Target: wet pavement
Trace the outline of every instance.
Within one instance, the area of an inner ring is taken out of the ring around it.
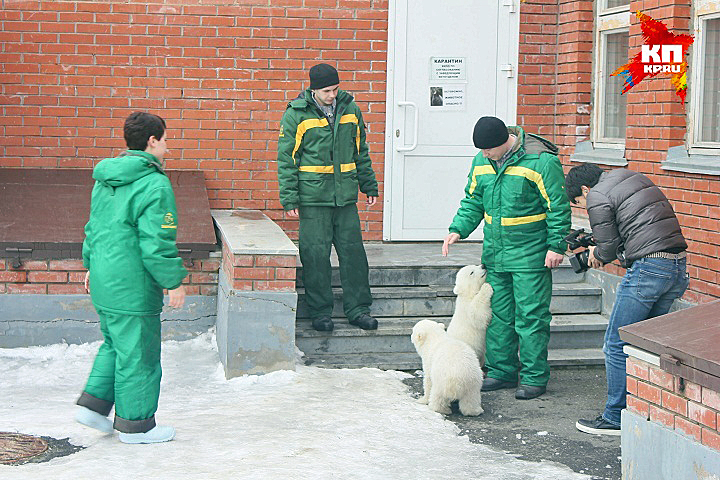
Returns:
[[[462,435],[467,435],[472,442],[480,443],[514,455],[518,458],[534,462],[551,461],[564,464],[576,472],[591,475],[593,479],[621,480],[620,436],[591,435],[578,431],[574,424],[579,418],[594,419],[602,410],[606,396],[605,372],[603,367],[587,367],[583,368],[557,368],[553,370],[547,392],[537,399],[523,401],[514,399],[514,389],[484,392],[482,402],[485,413],[477,417],[464,417],[456,411],[446,418],[459,426]],[[422,390],[422,379],[418,376],[404,381],[412,388],[413,393],[419,396]]]

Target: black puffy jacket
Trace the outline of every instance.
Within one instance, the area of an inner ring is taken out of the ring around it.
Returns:
[[[659,188],[648,178],[642,174],[625,169],[618,169],[602,174],[597,185],[590,190],[587,196],[587,209],[593,236],[596,242],[595,257],[608,264],[617,258],[624,267],[629,267],[634,261],[652,253],[663,251],[679,252],[687,248],[678,220],[668,200]]]

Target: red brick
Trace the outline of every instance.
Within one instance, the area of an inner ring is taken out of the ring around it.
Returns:
[[[252,255],[233,255],[232,257],[233,265],[237,267],[252,267],[254,264],[254,260]]]
[[[626,386],[627,393],[634,395],[637,395],[637,379],[633,377],[628,376],[626,382],[627,388]]]
[[[12,284],[8,283],[7,286],[7,293],[16,294],[43,294],[47,293],[47,284]]]
[[[702,387],[702,403],[707,406],[716,410],[720,410],[720,394],[706,387]]]
[[[663,370],[659,368],[654,366],[649,366],[649,380],[650,382],[670,391],[674,391],[674,376]]]
[[[201,270],[205,272],[216,272],[218,271],[220,267],[220,263],[221,263],[219,259],[208,259],[206,260],[202,260],[201,265]]]
[[[695,439],[699,444],[702,440],[702,428],[700,425],[691,422],[679,416],[675,416],[675,429]]]
[[[679,414],[683,416],[688,416],[688,401],[684,398],[676,395],[672,393],[666,391],[662,391],[662,406],[667,409],[671,411]]]
[[[189,285],[185,286],[185,291],[186,295],[199,295],[200,293],[200,286],[196,285]]]
[[[259,266],[287,267],[296,267],[297,265],[296,256],[278,256],[262,255],[256,257],[256,265]]]
[[[252,281],[242,280],[233,280],[232,283],[232,288],[236,290],[249,291],[253,290],[253,283]]]
[[[71,283],[84,283],[85,277],[87,273],[87,271],[71,271],[73,272],[68,272],[68,282]]]
[[[681,392],[679,382],[677,382],[676,387],[676,393],[683,395],[689,399],[697,402],[701,402],[702,387],[699,385],[685,380],[684,384],[684,388]]]
[[[649,405],[649,419],[654,422],[663,425],[672,429],[674,429],[674,417],[673,413],[663,409],[654,405]]]
[[[68,281],[68,276],[67,272],[45,272],[38,271],[34,272],[28,272],[28,281],[34,283],[63,283]]]
[[[73,271],[86,270],[84,266],[82,260],[51,260],[49,263],[49,270],[60,270]]]
[[[691,401],[688,405],[688,414],[686,415],[689,419],[714,429],[717,427],[717,412],[697,403]]]
[[[716,431],[710,430],[706,428],[702,428],[702,444],[714,449],[720,451],[720,435]]]
[[[48,261],[40,261],[28,260],[22,262],[20,269],[24,270],[33,271],[39,271],[48,270]]]
[[[242,267],[235,267],[233,270],[233,277],[237,279],[267,280],[271,280],[274,279],[274,268]]]
[[[213,284],[217,283],[217,274],[199,273],[194,273],[191,275],[192,281],[191,279],[192,283],[205,284]]]
[[[0,270],[5,270],[6,267],[6,263],[4,259],[0,259]]]
[[[278,280],[290,280],[294,281],[296,278],[297,269],[293,268],[276,268],[276,273],[275,278]]]
[[[649,380],[649,364],[640,360],[636,359],[632,357],[628,357],[626,361],[626,370],[627,374],[644,380]]]
[[[27,279],[27,272],[23,271],[0,271],[0,282],[25,282]]]
[[[47,286],[48,294],[86,294],[86,292],[83,284],[50,284]]]
[[[281,281],[257,281],[253,282],[253,289],[257,291],[281,291],[294,292],[296,287],[295,282],[289,281]]]
[[[639,397],[657,405],[661,405],[661,391],[659,388],[644,382],[638,381],[637,386],[637,393]]]
[[[632,395],[628,395],[626,398],[626,402],[628,410],[632,411],[637,414],[642,416],[647,419],[649,416],[649,406],[648,402],[646,402]]]

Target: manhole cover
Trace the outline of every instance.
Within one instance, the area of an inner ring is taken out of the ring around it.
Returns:
[[[48,442],[42,438],[24,434],[4,432],[0,432],[0,464],[13,464],[26,461],[31,458],[44,453],[48,448]]]

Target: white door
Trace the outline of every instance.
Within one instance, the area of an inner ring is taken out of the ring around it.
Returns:
[[[384,229],[384,240],[442,240],[463,196],[471,161],[478,151],[472,144],[472,130],[477,119],[485,115],[494,115],[514,126],[516,114],[518,27],[517,0],[390,0],[386,129]],[[482,228],[478,228],[470,239],[482,239]]]

